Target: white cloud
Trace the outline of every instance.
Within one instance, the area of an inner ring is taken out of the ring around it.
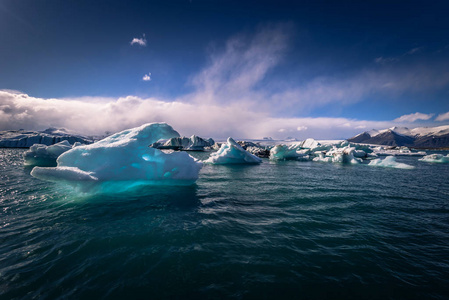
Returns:
[[[435,114],[427,114],[416,112],[417,113],[407,114],[409,115],[404,115],[394,120],[396,122],[409,122],[411,123],[420,120],[427,120],[431,119],[434,115]]]
[[[444,121],[449,120],[449,112],[446,113],[440,114],[439,114],[435,120],[438,121]]]
[[[147,73],[149,74],[145,74],[142,79],[144,81],[151,81],[151,73]]]
[[[305,126],[299,126],[295,129],[298,131],[303,131],[309,129]]]
[[[142,38],[133,38],[131,42],[130,43],[131,45],[135,45],[135,44],[145,47],[147,45],[147,41],[145,37],[145,34],[143,34]]]
[[[284,138],[284,132],[297,132],[295,137],[302,138],[312,137],[321,139],[330,138],[347,138],[359,133],[358,125],[373,128],[386,128],[394,125],[390,122],[377,122],[339,118],[283,118],[270,116],[267,112],[247,111],[245,104],[233,103],[227,105],[187,103],[178,100],[174,101],[165,101],[154,98],[143,99],[135,96],[122,97],[117,99],[107,98],[50,99],[32,97],[25,94],[17,94],[0,91],[0,130],[24,128],[25,129],[44,129],[51,126],[58,127],[64,127],[84,134],[100,134],[106,131],[114,132],[152,122],[166,122],[171,125],[182,134],[189,136],[193,134],[207,137],[224,138],[231,136],[238,138],[260,138],[264,136],[271,136],[275,138]],[[286,130],[280,132],[279,128]]]

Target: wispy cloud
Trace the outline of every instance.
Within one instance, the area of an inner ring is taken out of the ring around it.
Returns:
[[[135,45],[135,44],[145,47],[147,45],[147,41],[145,37],[145,34],[143,34],[142,38],[133,38],[131,42],[130,43],[131,45]]]
[[[384,64],[397,61],[400,60],[396,57],[384,57],[380,56],[382,57],[376,57],[374,61],[378,64]]]
[[[292,25],[288,23],[266,25],[259,29],[255,35],[237,35],[228,40],[223,51],[217,51],[210,54],[210,64],[198,74],[192,78],[191,84],[196,87],[196,94],[191,96],[195,100],[214,102],[227,102],[231,101],[240,102],[243,100],[250,101],[251,98],[255,102],[259,97],[255,87],[259,82],[265,78],[268,72],[280,62],[287,47],[292,29]]]
[[[364,69],[342,76],[320,76],[300,81],[292,79],[277,80],[271,71],[284,61],[294,30],[293,25],[284,23],[262,27],[253,35],[237,35],[228,40],[223,50],[217,49],[210,53],[209,64],[189,82],[196,88],[193,93],[182,98],[183,101],[201,103],[246,103],[247,109],[265,111],[281,116],[306,115],[310,112],[330,104],[336,103],[343,106],[360,102],[373,95],[380,95],[384,98],[389,96],[393,98],[398,95],[442,88],[449,86],[449,61],[420,65],[415,64],[405,65],[399,65],[394,67],[384,66],[371,69]],[[411,53],[418,53],[421,48],[415,48],[407,51]]]
[[[419,120],[427,120],[431,119],[434,115],[435,114],[426,114],[417,112],[415,113],[404,115],[394,120],[396,122],[407,122],[411,123],[415,122]]]
[[[374,61],[378,64],[386,64],[399,61],[403,58],[409,55],[412,55],[417,54],[423,51],[424,47],[415,47],[406,52],[402,54],[397,56],[385,57],[381,56],[376,58],[375,59]]]
[[[151,81],[151,73],[147,73],[149,74],[145,74],[142,79],[144,81]]]
[[[407,52],[406,53],[407,55],[411,55],[419,53],[425,48],[423,47],[416,47],[414,48],[413,48]]]
[[[439,114],[435,120],[438,121],[444,121],[449,120],[449,112],[446,113],[440,114]]]

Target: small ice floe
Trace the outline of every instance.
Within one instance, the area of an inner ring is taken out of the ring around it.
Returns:
[[[418,160],[425,162],[434,163],[449,163],[449,154],[445,156],[441,154],[432,154],[425,156]]]
[[[384,158],[386,159],[375,159],[371,161],[368,165],[370,166],[385,167],[395,168],[404,169],[414,169],[415,167],[404,163],[400,163],[396,161],[396,157],[394,156],[388,156]]]
[[[387,149],[382,146],[378,146],[373,148],[375,154],[379,156],[425,156],[427,153],[424,151],[416,151],[416,152],[411,150],[407,147],[396,147],[393,149]]]

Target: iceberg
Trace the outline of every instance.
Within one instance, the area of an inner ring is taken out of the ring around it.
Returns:
[[[344,163],[357,164],[362,162],[362,158],[356,158],[354,155],[356,152],[355,148],[347,146],[347,147],[337,149],[337,150],[333,152],[333,156],[332,161],[335,162]]]
[[[327,151],[331,149],[332,149],[333,145],[332,143],[325,143],[323,144],[319,142],[312,138],[308,138],[302,142],[295,144],[297,145],[302,149],[311,149],[309,150],[313,152],[320,151]]]
[[[245,150],[237,143],[230,137],[227,139],[227,143],[223,143],[220,148],[217,152],[212,154],[208,159],[203,162],[213,164],[258,164],[262,162],[262,159],[250,153]]]
[[[312,138],[309,138],[305,140],[301,143],[301,148],[311,149],[315,149],[321,146],[321,143],[317,142],[316,140]]]
[[[384,158],[386,159],[375,159],[371,161],[368,165],[371,166],[375,166],[386,167],[404,169],[414,169],[415,167],[404,163],[400,163],[396,161],[396,157],[394,156],[388,156]]]
[[[202,164],[185,152],[177,152],[165,153],[160,150],[147,146],[161,139],[167,139],[180,136],[173,128],[165,123],[150,123],[114,134],[92,144],[75,147],[65,152],[57,158],[57,168],[34,167],[31,173],[34,177],[45,180],[71,183],[79,187],[79,182],[114,183],[108,185],[113,189],[117,187],[130,187],[143,184],[149,185],[153,184],[170,185],[191,185],[198,179],[198,174]]]
[[[441,154],[432,154],[425,156],[418,160],[425,162],[434,163],[449,163],[449,154],[445,156]]]
[[[342,148],[338,148],[335,146],[324,155],[324,153],[318,153],[318,157],[314,157],[313,161],[326,162],[330,162],[350,164],[360,164],[363,160],[359,157],[365,157],[366,153],[362,150],[358,150],[354,147],[346,146]]]
[[[161,146],[159,145],[155,147],[161,149],[165,148],[172,149],[186,150],[195,151],[203,151],[205,147],[210,147],[214,145],[214,140],[210,138],[206,140],[195,135],[193,135],[189,138],[185,137],[177,137],[171,138],[167,141]]]
[[[249,141],[236,141],[243,149],[256,156],[260,158],[268,158],[270,154],[270,149],[269,151],[266,147],[262,146],[258,143],[257,144]],[[215,150],[219,150],[219,147],[216,149]]]
[[[29,166],[51,166],[56,165],[56,161],[59,156],[63,153],[73,148],[72,145],[66,140],[62,140],[64,141],[49,146],[42,144],[35,144],[30,147],[28,151],[24,152],[23,156],[25,160],[24,165]],[[80,143],[75,143],[73,146],[74,147],[81,145]]]
[[[269,159],[272,160],[287,160],[296,159],[301,156],[300,155],[297,151],[299,148],[299,146],[295,144],[289,146],[282,144],[274,146],[270,151],[270,154]]]

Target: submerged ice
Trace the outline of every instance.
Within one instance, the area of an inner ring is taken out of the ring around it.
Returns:
[[[184,152],[165,153],[160,150],[147,146],[161,139],[169,139],[180,135],[170,126],[164,123],[151,123],[135,128],[122,131],[92,144],[74,148],[60,155],[57,160],[57,167],[51,168],[36,167],[32,170],[31,175],[44,180],[74,182],[78,181],[101,182],[139,182],[143,184],[174,184],[178,185],[192,184],[197,180],[202,164]]]
[[[214,153],[204,162],[212,164],[257,164],[262,162],[262,159],[252,154],[245,150],[229,136],[227,143],[223,143],[218,151]]]

